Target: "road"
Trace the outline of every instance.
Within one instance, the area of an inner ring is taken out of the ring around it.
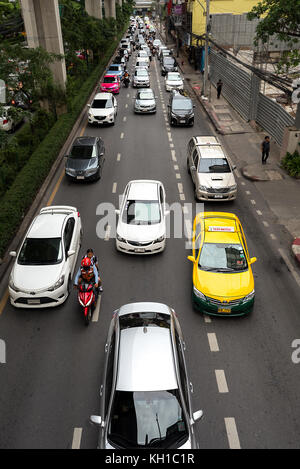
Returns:
[[[157,301],[165,303],[176,309],[187,345],[187,361],[190,378],[194,386],[193,410],[203,409],[204,417],[198,424],[201,448],[300,448],[300,402],[299,393],[300,365],[292,362],[292,341],[300,337],[300,290],[293,267],[289,270],[282,257],[285,252],[282,233],[278,229],[264,201],[251,183],[238,177],[238,199],[231,203],[205,204],[205,210],[235,212],[242,221],[251,256],[256,256],[258,260],[253,267],[256,284],[256,302],[252,315],[241,318],[207,318],[193,310],[191,302],[192,265],[186,258],[189,253],[185,238],[170,238],[164,253],[155,256],[137,257],[118,253],[115,248],[115,240],[106,233],[106,239],[100,239],[95,231],[98,222],[97,207],[106,201],[118,207],[118,199],[128,181],[134,179],[159,179],[164,183],[168,203],[195,204],[192,183],[186,169],[186,144],[192,135],[212,135],[213,129],[197,103],[195,110],[195,124],[193,128],[169,128],[166,118],[168,95],[164,87],[157,59],[151,62],[151,85],[157,97],[157,114],[140,116],[133,113],[134,88],[122,89],[118,97],[118,114],[115,126],[103,128],[83,127],[82,134],[102,136],[106,147],[106,159],[101,181],[89,184],[72,184],[62,179],[52,203],[76,206],[81,214],[84,231],[82,254],[86,248],[93,247],[99,256],[104,288],[98,320],[85,327],[77,304],[75,292],[62,307],[45,310],[17,310],[7,303],[0,316],[0,338],[5,340],[7,348],[6,364],[0,365],[0,448],[96,448],[98,430],[87,422],[89,415],[98,413],[100,388],[106,336],[113,311],[124,304],[137,301]],[[46,205],[62,171],[62,166],[41,205]]]

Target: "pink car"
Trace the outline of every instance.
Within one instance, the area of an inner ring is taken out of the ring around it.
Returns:
[[[111,92],[114,94],[118,94],[120,91],[120,79],[115,75],[108,74],[110,75],[104,75],[103,81],[104,82],[100,83],[100,91],[105,92]]]

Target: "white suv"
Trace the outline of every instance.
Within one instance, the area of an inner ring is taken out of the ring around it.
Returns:
[[[63,303],[67,299],[72,287],[72,279],[81,243],[82,233],[81,219],[79,213],[75,207],[65,206],[50,206],[42,209],[33,221],[29,229],[18,253],[13,251],[9,254],[16,258],[9,280],[9,291],[11,304],[16,307],[23,308],[38,308],[53,307]]]

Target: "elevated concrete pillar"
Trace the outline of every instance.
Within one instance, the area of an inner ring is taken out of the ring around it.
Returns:
[[[120,6],[121,8],[122,6],[123,0],[116,0],[116,1]]]
[[[21,5],[28,45],[31,48],[41,47],[50,53],[60,54],[64,55],[64,53],[60,17],[59,13],[58,0],[21,0]],[[63,59],[50,65],[54,77],[55,83],[60,85],[63,88],[65,88],[66,78],[66,71],[65,60]]]
[[[107,18],[111,17],[116,18],[116,11],[115,4],[115,0],[104,0],[105,14],[106,18]]]
[[[85,9],[88,15],[98,19],[102,19],[102,0],[85,0]]]

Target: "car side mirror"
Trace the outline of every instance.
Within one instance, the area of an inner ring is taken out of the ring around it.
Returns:
[[[234,165],[232,166],[232,170],[234,170],[238,167],[235,165]]]
[[[197,422],[199,420],[203,417],[203,412],[204,411],[200,410],[193,413],[193,423]]]
[[[87,104],[87,108],[88,106],[90,109],[91,105],[92,104]]]
[[[190,168],[191,171],[196,171],[196,168],[193,164]]]
[[[120,213],[120,210],[116,209],[115,211],[116,215],[118,215],[119,217]]]
[[[68,158],[70,156],[66,154],[65,153],[64,158]]]
[[[90,415],[90,423],[95,424],[93,425],[101,426],[102,420],[101,416],[92,415],[91,417]]]
[[[11,257],[16,257],[17,255],[16,251],[10,251],[9,254]]]
[[[169,216],[170,215],[170,211],[168,210],[165,211],[165,216]]]
[[[256,262],[257,260],[257,258],[256,257],[252,257],[250,260],[250,264],[252,264]]]
[[[74,250],[70,250],[67,252],[67,256],[70,257],[74,255],[75,255],[76,251]]]
[[[195,108],[195,104],[193,104],[193,108]]]
[[[194,256],[188,256],[187,259],[194,263],[196,262],[196,260]]]

